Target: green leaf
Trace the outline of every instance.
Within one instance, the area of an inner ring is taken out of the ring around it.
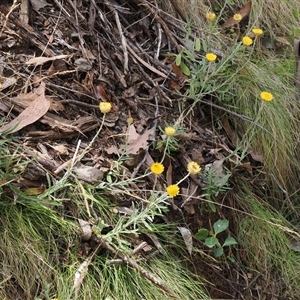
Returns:
[[[205,245],[210,248],[211,248],[217,245],[218,243],[218,239],[215,237],[208,237],[210,238],[206,238],[205,241]]]
[[[216,207],[214,203],[210,202],[208,202],[208,205],[212,212],[216,212]]]
[[[182,62],[182,56],[180,52],[176,57],[175,64],[178,66],[180,66]]]
[[[213,252],[215,256],[215,257],[219,257],[223,255],[224,251],[224,249],[222,248],[215,248],[214,247]]]
[[[198,38],[196,38],[195,43],[195,49],[196,51],[200,51],[201,50],[201,46],[200,39]]]
[[[219,219],[221,220],[216,221],[213,226],[214,228],[215,235],[216,235],[224,231],[228,228],[229,225],[229,221],[225,219],[223,220]]]
[[[189,69],[186,64],[185,65],[182,61],[180,64],[180,67],[182,71],[186,76],[190,76],[190,74],[191,74]]]
[[[199,229],[195,236],[197,239],[201,240],[205,240],[208,236],[209,231],[207,229],[203,228]]]
[[[228,237],[225,241],[223,245],[224,248],[224,246],[228,246],[232,245],[237,244],[236,240],[232,237]]]
[[[191,52],[185,49],[182,51],[188,56],[191,61],[195,61],[195,58]]]

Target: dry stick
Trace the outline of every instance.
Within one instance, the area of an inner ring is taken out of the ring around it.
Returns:
[[[128,49],[131,54],[142,64],[147,68],[153,72],[159,75],[164,78],[168,78],[168,76],[155,68],[149,64],[137,55],[131,47],[127,44]]]
[[[158,15],[157,11],[156,11],[152,8],[149,5],[145,0],[134,0],[139,4],[145,6],[150,12],[153,17],[157,22],[161,24],[165,32],[169,37],[171,41],[174,45],[176,48],[179,53],[181,49],[181,48],[178,44],[172,33],[164,21]]]
[[[155,58],[158,60],[160,52],[161,45],[162,39],[162,31],[160,23],[157,23],[158,37],[157,47],[157,51],[155,55]]]
[[[178,0],[170,0],[171,3],[175,10],[180,16],[183,20],[185,23],[187,19],[185,12],[180,8],[180,7],[177,1]]]
[[[125,81],[123,76],[110,57],[110,56],[101,42],[99,44],[102,51],[105,57],[108,59],[111,66],[116,76],[119,80],[125,89],[127,86],[126,81]]]
[[[116,10],[114,8],[114,12],[117,25],[121,39],[122,46],[124,55],[124,69],[125,75],[128,71],[128,58],[127,45],[125,37],[123,33],[122,28],[118,14]]]
[[[156,285],[171,296],[171,297],[175,299],[179,299],[179,298],[175,296],[171,290],[159,279],[153,275],[153,274],[142,267],[136,263],[136,261],[127,256],[121,252],[116,250],[104,240],[97,236],[96,238],[95,236],[95,241],[103,247],[108,250],[116,256],[122,259],[122,261],[142,274],[142,276],[143,276]]]
[[[52,57],[60,53],[56,52],[52,45],[48,43],[48,40],[43,36],[37,32],[30,26],[24,22],[19,19],[11,10],[9,12],[8,9],[4,6],[0,6],[2,13],[6,14],[6,17],[18,27],[19,31],[19,35],[25,40],[26,40],[37,47],[44,53],[49,57]],[[49,47],[53,47],[52,51]]]
[[[108,1],[105,1],[105,3],[108,7],[114,14],[115,15],[115,19],[119,33],[123,50],[124,58],[124,73],[126,74],[128,71],[128,58],[127,45],[125,37],[123,33],[122,26],[120,22],[119,16],[117,10],[113,7],[112,7]]]

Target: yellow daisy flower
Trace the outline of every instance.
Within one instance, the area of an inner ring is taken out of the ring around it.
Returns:
[[[238,22],[240,22],[242,19],[242,15],[240,14],[234,14],[233,19]]]
[[[194,175],[198,174],[201,170],[201,168],[198,163],[197,163],[193,161],[192,161],[190,162],[189,162],[187,166],[187,170],[189,173],[190,174]]]
[[[254,28],[252,29],[252,33],[253,33],[257,36],[259,36],[263,34],[263,30],[259,28]]]
[[[206,55],[206,59],[210,62],[214,62],[216,60],[217,56],[213,53],[207,53]]]
[[[174,127],[168,126],[165,128],[165,134],[168,136],[172,136],[176,133],[176,129]]]
[[[164,168],[163,164],[156,162],[154,163],[152,163],[150,167],[151,172],[157,175],[161,174],[162,172],[163,174]]]
[[[260,96],[262,100],[269,102],[273,100],[273,95],[269,92],[264,91],[262,92],[261,92]]]
[[[174,184],[169,186],[166,189],[168,195],[172,197],[174,197],[178,195],[180,191],[180,189],[178,185]]]
[[[104,114],[105,114],[111,111],[112,107],[112,104],[109,102],[100,102],[99,107],[100,111]]]
[[[132,124],[134,120],[133,117],[132,118],[131,116],[127,118],[127,122],[128,124]]]
[[[216,14],[212,12],[208,12],[207,14],[206,12],[206,18],[207,20],[212,22],[213,21],[216,19]]]
[[[247,46],[250,46],[253,42],[253,41],[250,37],[246,36],[245,35],[242,39],[243,44]]]

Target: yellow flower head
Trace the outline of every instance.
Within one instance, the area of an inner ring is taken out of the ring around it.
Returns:
[[[247,46],[250,46],[253,42],[253,41],[250,37],[246,36],[245,35],[242,39],[243,44]]]
[[[242,15],[240,14],[234,14],[233,19],[238,22],[240,22],[242,19]]]
[[[168,195],[172,197],[174,197],[178,195],[180,191],[180,189],[178,185],[174,184],[169,186],[166,189]]]
[[[210,62],[214,62],[216,60],[217,56],[213,53],[207,53],[206,55],[206,59]]]
[[[207,20],[212,22],[213,21],[216,19],[216,14],[212,12],[208,12],[207,14],[206,12],[206,18]]]
[[[254,35],[259,36],[263,34],[263,30],[259,28],[253,28],[252,31],[254,34]]]
[[[189,162],[187,166],[187,170],[189,173],[190,174],[194,175],[198,174],[201,170],[201,168],[198,163],[197,163],[193,161],[192,161],[190,162]]]
[[[269,102],[273,100],[273,95],[269,92],[264,91],[262,92],[261,92],[260,96],[262,100]]]
[[[103,114],[105,114],[111,111],[112,107],[112,104],[109,102],[100,102],[99,106],[100,110]]]
[[[129,125],[133,123],[134,120],[131,116],[127,118],[127,122]]]
[[[164,168],[163,164],[156,162],[157,163],[152,163],[150,167],[151,172],[157,175],[161,174],[164,170]]]
[[[168,136],[172,136],[176,133],[176,129],[174,127],[168,126],[166,127],[165,128],[165,134]]]

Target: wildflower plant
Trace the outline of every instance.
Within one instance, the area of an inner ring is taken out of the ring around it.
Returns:
[[[229,225],[229,221],[225,219],[220,219],[213,224],[213,230],[209,230],[205,228],[200,228],[195,236],[198,239],[204,241],[205,245],[213,250],[215,257],[219,257],[223,255],[224,251],[224,247],[227,247],[231,245],[237,244],[236,240],[232,237],[227,237],[225,241],[221,245],[220,241],[217,236],[219,233],[223,232],[228,229]]]
[[[164,159],[165,155],[166,155],[170,156],[172,152],[177,151],[179,147],[179,140],[175,136],[181,134],[185,131],[177,125],[174,126],[166,125],[164,129],[163,130],[160,126],[159,128],[163,135],[162,134],[162,139],[157,143],[156,148],[157,149],[163,150],[164,154],[163,155],[162,162]]]

